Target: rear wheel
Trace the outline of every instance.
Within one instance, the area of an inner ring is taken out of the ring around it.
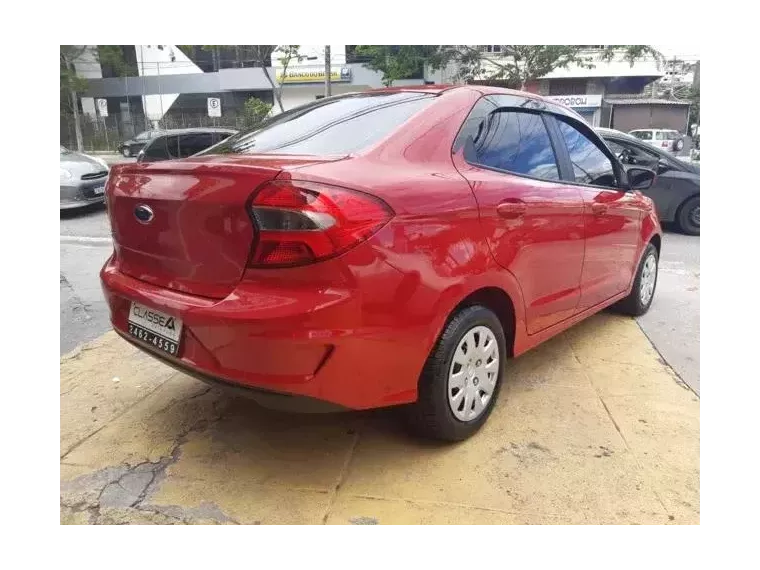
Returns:
[[[683,139],[680,139],[676,141],[675,145],[675,149],[678,153],[679,152],[683,149],[684,145],[684,143]]]
[[[617,303],[614,307],[621,313],[633,316],[640,316],[646,313],[649,309],[653,299],[658,277],[658,254],[656,249],[653,244],[649,243],[646,247],[636,274],[631,292],[628,296]]]
[[[474,305],[460,310],[450,320],[428,359],[422,373],[419,384],[418,401],[407,408],[407,418],[411,428],[418,434],[426,437],[448,441],[461,441],[471,436],[481,428],[491,413],[500,389],[506,352],[506,341],[500,321],[492,311],[480,305]]]
[[[700,201],[699,196],[694,196],[684,202],[678,211],[677,220],[680,230],[684,233],[690,235],[700,235]]]

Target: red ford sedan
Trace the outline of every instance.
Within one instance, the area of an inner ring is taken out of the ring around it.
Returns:
[[[244,390],[267,406],[356,410],[404,404],[409,423],[422,435],[453,441],[471,436],[487,419],[510,372],[509,360],[609,305],[636,316],[649,309],[656,285],[661,232],[652,201],[638,192],[653,183],[654,172],[633,166],[626,170],[589,126],[574,111],[531,94],[494,88],[437,86],[377,90],[322,99],[273,117],[257,129],[234,136],[196,156],[172,162],[113,166],[106,191],[115,251],[100,273],[116,332],[162,361],[201,379]]]

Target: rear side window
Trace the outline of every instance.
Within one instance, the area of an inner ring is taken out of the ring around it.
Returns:
[[[555,180],[560,179],[554,152],[549,135],[542,117],[538,114],[512,111],[496,111],[489,115],[474,140],[474,144],[477,163],[484,166],[544,179]]]
[[[412,116],[435,100],[435,95],[409,92],[376,94],[360,94],[319,100],[272,117],[257,129],[236,135],[212,149],[214,154],[235,153],[264,153],[330,155],[356,152],[378,141],[404,123]]]
[[[208,148],[213,144],[213,138],[212,133],[208,132],[206,133],[193,133],[182,135],[179,142],[180,147],[179,154],[181,158],[185,158],[191,156]]]
[[[217,132],[213,134],[214,142],[214,144],[221,142],[229,138],[233,133],[221,132]]]
[[[641,140],[652,140],[652,132],[650,131],[632,131],[630,134]]]

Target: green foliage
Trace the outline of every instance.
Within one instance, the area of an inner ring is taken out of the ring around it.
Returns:
[[[285,69],[294,60],[300,62],[306,57],[299,54],[300,45],[278,45],[275,49],[281,56],[277,59]]]
[[[481,52],[476,46],[441,46],[428,61],[434,70],[453,62],[458,64],[460,79],[467,81],[476,79],[493,80],[503,80],[508,86],[517,88],[524,87],[527,82],[544,76],[556,69],[575,65],[585,68],[593,68],[596,61],[610,61],[616,58],[621,58],[632,65],[637,60],[646,56],[652,56],[661,61],[661,55],[652,46],[607,46],[599,53],[588,52],[587,46],[575,45],[501,45],[501,52],[494,54]]]
[[[138,75],[136,65],[127,63],[124,57],[121,46],[115,45],[97,45],[97,54],[100,64],[110,67],[118,77]]]
[[[257,126],[268,116],[272,109],[272,105],[261,100],[255,97],[251,97],[245,101],[243,109],[243,122],[245,128],[253,128]]]
[[[74,64],[83,55],[87,48],[85,45],[79,46],[68,46],[60,45],[60,89],[67,93],[71,91],[78,93],[84,91],[87,86],[87,80],[77,76],[75,71]]]
[[[408,45],[356,45],[355,54],[369,59],[364,65],[372,70],[381,72],[383,76],[383,84],[390,87],[395,80],[420,77],[424,63],[432,58],[438,50],[438,46]]]
[[[699,86],[692,86],[689,96],[691,103],[689,121],[689,125],[695,123],[700,124],[700,91]]]

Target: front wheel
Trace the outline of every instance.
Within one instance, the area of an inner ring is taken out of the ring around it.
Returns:
[[[486,421],[492,411],[500,389],[506,352],[506,341],[501,323],[495,314],[484,306],[474,305],[460,310],[451,318],[428,358],[419,381],[418,401],[406,409],[409,426],[417,433],[425,437],[448,441],[460,441],[468,438],[478,431]]]
[[[127,158],[131,157],[132,155],[129,147],[125,147],[123,148],[122,149],[122,155]]]
[[[678,212],[677,220],[680,230],[687,235],[700,235],[700,201],[699,196],[694,196],[683,203]]]
[[[649,243],[646,247],[638,268],[631,292],[628,296],[617,303],[615,307],[619,312],[633,316],[640,316],[646,313],[649,309],[653,299],[658,277],[658,253],[653,244]]]

